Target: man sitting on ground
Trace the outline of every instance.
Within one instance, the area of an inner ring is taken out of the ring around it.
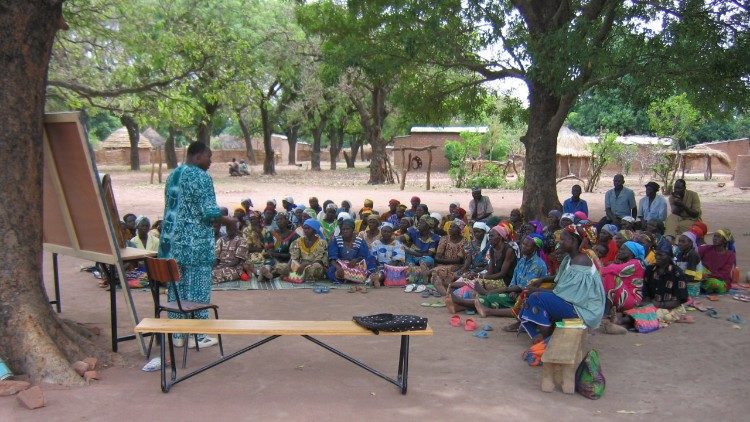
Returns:
[[[665,234],[669,235],[676,236],[690,229],[696,221],[700,219],[701,215],[701,204],[697,193],[686,189],[686,184],[683,179],[679,179],[674,183],[673,194],[669,197],[670,213],[665,222],[666,228]]]
[[[637,213],[636,203],[634,193],[631,189],[624,187],[624,176],[621,174],[616,174],[613,178],[613,188],[606,192],[605,197],[605,208],[606,216],[601,219],[598,226],[598,230],[605,224],[614,224],[618,226],[622,225],[621,219],[627,216],[635,218]]]
[[[587,215],[589,214],[588,210],[588,206],[586,201],[580,198],[581,192],[582,194],[582,189],[580,185],[574,184],[571,190],[571,197],[565,200],[563,204],[563,213],[569,213],[574,214],[578,211],[581,211]]]
[[[470,223],[479,222],[487,222],[487,219],[492,216],[493,208],[488,196],[483,196],[480,188],[474,187],[476,188],[472,188],[472,199],[469,204]]]
[[[233,159],[229,165],[229,175],[233,177],[238,177],[242,175],[239,168],[239,164],[237,163],[235,158],[231,158]]]
[[[239,169],[241,175],[250,175],[250,173],[249,168],[247,164],[244,160],[240,160]]]
[[[660,185],[658,183],[651,181],[645,185],[646,193],[644,197],[639,201],[638,210],[638,216],[642,221],[643,227],[645,227],[648,222],[654,220],[665,221],[667,216],[667,203],[665,198],[659,194]]]

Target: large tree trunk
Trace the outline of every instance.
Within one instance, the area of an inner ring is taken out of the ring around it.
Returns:
[[[125,127],[128,133],[130,144],[130,169],[135,171],[140,170],[139,149],[138,150],[139,138],[139,127],[136,121],[128,114],[121,115],[120,121]]]
[[[526,149],[525,178],[522,211],[525,216],[530,219],[540,219],[553,209],[561,209],[556,190],[556,158],[557,136],[565,117],[573,101],[565,101],[553,94],[539,84],[529,83],[530,117],[528,129],[522,140]]]
[[[346,124],[346,120],[344,118],[336,124],[330,127],[329,128],[330,152],[330,170],[336,170],[337,166],[338,155],[342,149]]]
[[[287,140],[289,149],[288,165],[296,165],[296,150],[297,146],[299,129],[299,125],[292,125],[287,127],[285,131],[285,135],[287,136]]]
[[[387,90],[377,85],[371,92],[372,99],[371,102],[371,124],[367,131],[368,140],[372,148],[372,154],[370,162],[370,175],[369,184],[382,184],[386,182],[386,164],[385,160],[386,156],[385,147],[386,142],[382,137],[382,129],[386,118],[385,101],[387,94]]]
[[[48,382],[69,385],[82,385],[84,381],[71,368],[70,363],[88,356],[98,356],[106,364],[112,357],[62,320],[51,309],[42,280],[42,214],[39,206],[42,202],[42,152],[44,100],[49,60],[55,32],[65,25],[62,16],[62,1],[5,0],[0,15],[0,76],[0,128],[0,144],[6,157],[11,157],[0,168],[0,177],[4,182],[4,188],[0,192],[0,231],[3,235],[4,246],[0,249],[0,305],[0,354],[15,374],[28,374],[32,382]]]
[[[249,161],[253,166],[257,164],[254,151],[252,144],[252,136],[249,128],[246,123],[243,119],[239,110],[236,114],[238,121],[238,123],[241,129],[245,143],[246,149],[246,154]]]
[[[178,131],[173,127],[169,127],[168,134],[164,147],[165,151],[165,158],[167,165],[167,169],[175,169],[177,166],[177,158],[175,148],[175,138]]]
[[[347,168],[354,168],[356,160],[357,155],[362,145],[363,141],[360,136],[355,136],[350,145],[351,155],[351,160],[345,156],[347,163]]]
[[[313,143],[311,155],[311,170],[316,171],[321,171],[320,161],[321,151],[321,144],[323,129],[325,124],[324,120],[316,126],[312,128]]]
[[[197,136],[197,141],[210,146],[210,140],[213,129],[213,119],[214,115],[219,108],[219,104],[215,102],[209,102],[204,105],[205,114],[201,118],[197,126],[196,134]]]
[[[263,168],[263,174],[268,175],[275,175],[275,166],[274,153],[271,140],[272,132],[268,108],[268,104],[265,100],[261,102],[260,107],[263,136],[264,150],[265,154]]]

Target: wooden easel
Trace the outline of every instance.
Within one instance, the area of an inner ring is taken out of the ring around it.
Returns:
[[[401,151],[401,157],[402,169],[400,185],[400,190],[405,190],[405,182],[406,176],[411,167],[412,157],[412,152],[428,151],[428,160],[426,174],[426,190],[430,191],[431,185],[431,175],[432,153],[433,150],[439,148],[436,146],[428,146],[419,148],[409,147],[394,148],[393,151]],[[406,152],[409,151],[408,162],[406,158]]]
[[[119,341],[138,339],[141,352],[145,355],[145,344],[142,336],[130,335],[122,337],[117,336],[116,279],[121,280],[122,290],[134,327],[139,321],[125,277],[124,262],[142,259],[156,254],[140,249],[125,247],[125,240],[120,232],[119,221],[110,182],[106,192],[100,180],[93,158],[93,151],[88,141],[86,131],[81,122],[81,114],[76,112],[46,114],[44,119],[43,224],[43,249],[52,253],[56,309],[60,313],[59,276],[57,269],[57,255],[61,254],[96,262],[110,283],[110,302],[112,337],[112,349],[116,352]]]

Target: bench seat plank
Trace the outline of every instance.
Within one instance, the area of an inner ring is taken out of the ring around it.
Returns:
[[[576,358],[581,348],[581,344],[585,330],[581,329],[571,329],[573,328],[564,329],[560,328],[555,330],[542,356],[542,363],[565,364],[576,364]]]
[[[374,335],[374,333],[358,325],[353,321],[297,321],[275,320],[249,320],[207,319],[203,320],[191,319],[145,318],[134,328],[136,333],[195,333],[233,335],[292,335],[359,336]],[[395,335],[426,336],[433,335],[433,329],[428,325],[425,330],[417,330],[402,332],[380,332],[380,335]]]

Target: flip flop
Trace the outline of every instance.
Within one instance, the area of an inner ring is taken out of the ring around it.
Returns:
[[[433,297],[442,297],[442,296],[436,289],[432,289],[430,292]]]
[[[457,327],[461,325],[461,317],[458,315],[454,314],[451,318],[450,321],[450,325],[454,327]]]
[[[358,286],[358,290],[359,292],[364,294],[368,293],[368,289],[367,286],[361,285],[363,286]]]
[[[750,302],[750,296],[742,294],[735,294],[731,296],[736,300],[744,302]]]
[[[473,331],[477,329],[476,324],[474,320],[470,318],[468,318],[465,323],[464,325],[464,329],[467,331]]]
[[[431,303],[431,307],[446,307],[446,304],[442,301],[436,301]]]
[[[691,324],[695,322],[695,319],[691,316],[687,315],[683,315],[678,319],[675,321],[678,323],[687,323]]]
[[[432,303],[430,302],[423,302],[419,305],[421,306],[426,307],[432,307]]]
[[[352,286],[346,291],[349,293],[355,293],[360,290],[358,286]]]
[[[691,306],[696,309],[702,312],[706,312],[707,310],[712,309],[712,308],[705,306],[702,302],[698,301],[695,301]]]
[[[732,314],[731,316],[727,318],[727,321],[729,321],[736,324],[744,324],[747,322],[738,314]]]
[[[421,292],[421,297],[423,298],[427,298],[431,297],[431,293],[429,291],[425,290],[426,291]]]
[[[486,331],[482,330],[483,331],[479,331],[473,334],[471,334],[475,337],[483,339],[487,339],[489,336],[489,335]]]
[[[427,289],[428,288],[424,285],[419,285],[413,290],[417,293],[421,293],[426,291]]]
[[[711,294],[707,296],[708,300],[713,301],[718,301],[719,299],[718,295],[714,294]]]
[[[718,313],[715,309],[708,309],[706,312],[706,313],[709,317],[717,319],[719,318]]]
[[[476,313],[476,311],[472,309],[466,309],[465,313],[468,315],[475,315]]]
[[[493,327],[492,326],[488,324],[485,324],[480,328],[484,331],[493,331]]]
[[[414,284],[409,284],[405,287],[404,292],[410,293],[413,292],[416,287],[416,285]]]

